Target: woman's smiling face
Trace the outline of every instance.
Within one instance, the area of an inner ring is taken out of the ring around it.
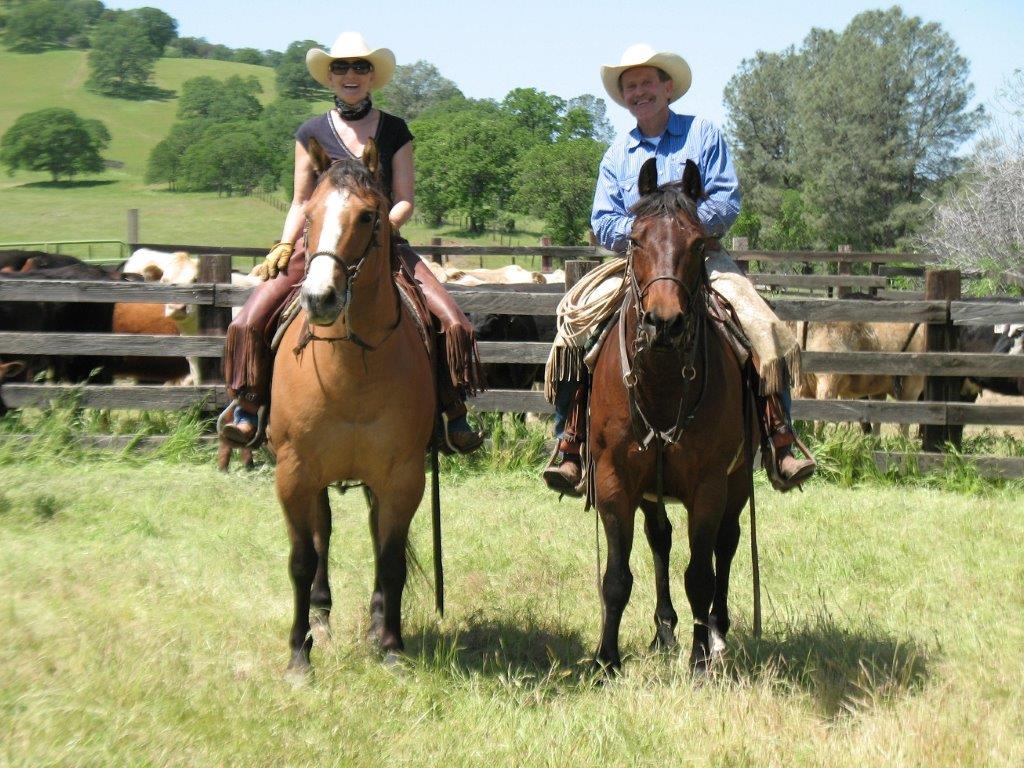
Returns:
[[[374,75],[372,67],[367,71],[360,73],[357,69],[366,69],[361,65],[369,63],[361,59],[353,60],[337,60],[332,63],[329,75],[329,80],[335,94],[343,101],[352,105],[357,104],[368,96],[372,86]]]

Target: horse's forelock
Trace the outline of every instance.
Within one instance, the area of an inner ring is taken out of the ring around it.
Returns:
[[[362,197],[371,197],[374,201],[379,202],[384,198],[384,194],[376,177],[366,167],[362,162],[351,160],[343,160],[333,163],[326,172],[327,179],[335,188],[357,192]]]
[[[696,202],[683,191],[682,182],[674,182],[660,186],[657,191],[640,198],[629,210],[639,219],[655,216],[673,216],[680,212],[685,213],[690,219],[699,224]]]

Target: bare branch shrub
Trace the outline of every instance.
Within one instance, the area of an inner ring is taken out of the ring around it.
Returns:
[[[1004,125],[992,131],[979,143],[958,188],[941,200],[933,202],[933,222],[921,235],[922,246],[939,255],[941,262],[962,269],[978,269],[1000,286],[1017,280],[1006,275],[1022,275],[1024,271],[1024,70],[1017,70],[999,94],[997,104],[1009,118]]]

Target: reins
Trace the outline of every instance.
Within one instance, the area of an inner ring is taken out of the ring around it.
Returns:
[[[619,343],[622,380],[627,392],[632,428],[641,450],[646,451],[653,441],[656,451],[656,489],[659,514],[665,516],[664,495],[664,446],[677,443],[696,416],[707,390],[708,362],[708,345],[706,337],[706,315],[707,287],[705,271],[701,264],[700,278],[693,291],[674,275],[659,275],[648,281],[642,289],[636,279],[632,246],[627,253],[627,273],[629,285],[619,320]],[[674,423],[669,429],[661,430],[653,425],[638,401],[637,391],[642,385],[640,378],[643,368],[634,368],[635,357],[647,349],[648,337],[643,330],[643,300],[652,285],[661,280],[674,282],[686,293],[688,300],[687,320],[692,319],[696,327],[686,333],[685,342],[690,343],[686,361],[680,369],[683,385]],[[703,348],[702,376],[699,394],[685,416],[684,409],[691,383],[697,378],[695,364],[698,351]],[[630,303],[634,305],[637,327],[633,341],[631,362],[626,336],[626,310]]]
[[[665,275],[654,277],[641,289],[636,279],[631,252],[627,255],[627,273],[629,284],[623,310],[633,303],[637,325],[637,329],[632,346],[632,356],[626,337],[625,310],[619,316],[619,344],[623,383],[627,391],[634,434],[642,450],[646,450],[655,441],[667,444],[677,443],[696,415],[707,389],[708,363],[708,347],[706,339],[706,312],[702,311],[706,297],[705,279],[701,279],[695,290],[691,290],[675,276]],[[695,327],[688,337],[687,359],[680,370],[683,386],[674,423],[670,428],[662,430],[654,426],[638,401],[637,391],[642,385],[640,378],[642,367],[633,368],[636,356],[647,350],[648,339],[642,328],[643,298],[654,283],[661,280],[673,281],[686,292]],[[684,415],[684,408],[691,384],[696,378],[696,360],[699,349],[703,350],[702,378],[699,395]]]

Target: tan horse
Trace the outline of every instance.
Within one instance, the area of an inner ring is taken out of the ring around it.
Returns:
[[[307,274],[301,293],[302,312],[286,333],[275,357],[269,437],[277,457],[276,486],[291,541],[290,572],[294,590],[294,620],[290,637],[290,672],[308,672],[312,639],[310,609],[315,625],[326,631],[331,602],[327,570],[331,519],[326,487],[338,481],[361,481],[370,505],[370,526],[375,558],[370,636],[390,657],[403,648],[400,610],[406,575],[406,548],[409,526],[425,489],[424,459],[435,417],[435,386],[431,365],[413,318],[400,299],[392,274],[387,200],[377,184],[377,150],[372,141],[367,143],[362,160],[333,163],[316,145],[309,148],[320,180],[306,207]]]

